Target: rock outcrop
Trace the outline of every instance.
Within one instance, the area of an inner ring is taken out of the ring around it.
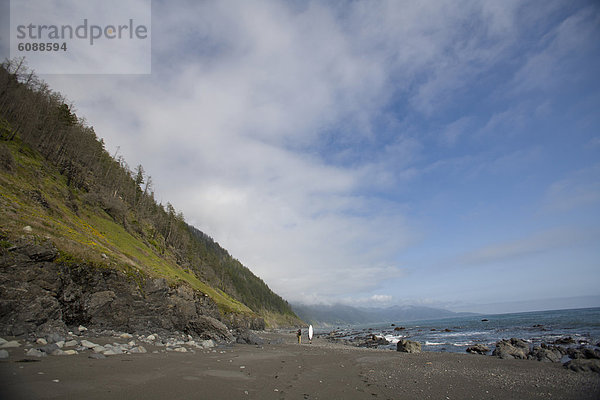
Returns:
[[[542,343],[542,346],[534,346],[528,355],[528,359],[531,359],[543,362],[560,362],[561,359],[566,352],[564,349],[553,346],[548,346]]]
[[[390,345],[388,341],[385,337],[372,334],[368,336],[368,337],[365,341],[358,344],[358,347],[377,348],[380,346],[385,346]]]
[[[496,343],[496,347],[492,355],[504,359],[527,359],[528,355],[530,351],[530,345],[525,341],[520,339],[512,338],[509,340],[502,340]]]
[[[419,342],[402,339],[397,344],[397,351],[401,352],[410,353],[420,353],[421,351],[421,345]]]
[[[520,339],[512,338],[509,340],[502,340],[496,343],[496,348],[492,355],[500,358],[509,359],[513,358],[520,359],[536,360],[542,362],[553,362],[551,363],[563,362],[564,367],[576,372],[593,372],[600,373],[600,351],[581,345],[577,348],[571,347],[567,348],[562,346],[542,344],[538,346],[530,347],[529,343]],[[564,340],[558,340],[552,343],[566,343],[571,344],[575,342],[567,338]]]
[[[487,346],[479,344],[477,344],[467,348],[466,351],[467,352],[474,354],[486,355],[490,350]]]
[[[570,370],[577,372],[591,372],[600,373],[600,359],[574,359],[564,364],[564,367]]]
[[[264,321],[259,318],[231,315],[223,318],[212,299],[184,284],[173,285],[160,278],[150,279],[137,272],[125,272],[86,265],[62,265],[53,261],[58,257],[58,251],[49,242],[41,243],[24,242],[0,252],[0,335],[19,336],[31,333],[41,334],[53,332],[67,332],[67,326],[83,325],[98,329],[111,329],[127,332],[181,332],[205,339],[221,341],[233,341],[229,328],[240,326],[247,328],[264,329]]]

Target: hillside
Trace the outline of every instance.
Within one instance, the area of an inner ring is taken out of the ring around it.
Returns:
[[[351,325],[358,325],[382,323],[400,323],[408,321],[448,318],[469,315],[474,315],[471,313],[458,313],[443,309],[429,307],[408,305],[406,306],[392,306],[383,308],[365,307],[353,307],[339,304],[335,305],[309,305],[293,304],[292,306],[297,315],[305,321],[309,322],[321,327]]]
[[[221,320],[232,322],[248,319],[262,318],[268,326],[293,325],[301,323],[287,302],[271,291],[265,283],[231,255],[209,236],[186,223],[183,215],[177,212],[171,204],[161,205],[154,198],[151,179],[140,164],[133,172],[122,157],[113,157],[105,150],[103,141],[98,139],[94,130],[75,114],[62,95],[52,91],[17,61],[4,62],[0,71],[0,247],[5,258],[16,250],[34,245],[50,246],[58,252],[51,261],[60,267],[72,267],[116,271],[139,282],[163,279],[172,287],[183,285],[192,289],[197,295],[208,297],[215,305]]]

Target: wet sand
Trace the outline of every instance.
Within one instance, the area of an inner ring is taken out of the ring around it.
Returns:
[[[12,349],[10,358],[0,362],[0,399],[318,399],[596,399],[600,398],[600,375],[592,373],[576,373],[565,369],[559,364],[522,360],[502,360],[494,357],[466,354],[432,353],[409,354],[386,350],[361,349],[332,343],[318,338],[311,344],[297,345],[294,334],[260,333],[261,338],[283,339],[284,344],[272,344],[261,346],[245,345],[199,350],[195,353],[151,352],[161,348],[146,346],[150,353],[110,356],[105,359],[90,359],[88,352],[72,356],[48,356],[33,362],[22,362],[23,349]]]

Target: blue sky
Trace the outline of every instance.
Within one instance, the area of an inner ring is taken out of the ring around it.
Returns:
[[[600,78],[600,5],[593,1],[376,1],[364,2],[256,1],[152,1],[152,76],[100,76],[47,75],[42,77],[69,98],[113,151],[117,146],[132,166],[141,163],[152,176],[158,197],[175,205],[191,223],[209,234],[289,301],[328,302],[369,305],[426,304],[458,310],[521,311],[515,301],[592,296],[578,303],[568,299],[550,306],[600,305]],[[504,308],[485,304],[514,302]]]

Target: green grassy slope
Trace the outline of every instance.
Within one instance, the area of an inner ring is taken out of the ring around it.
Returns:
[[[139,235],[127,231],[102,209],[92,206],[81,200],[83,194],[66,186],[66,178],[32,149],[18,141],[0,142],[5,152],[10,152],[14,161],[11,172],[0,168],[0,227],[7,238],[23,235],[25,226],[31,226],[33,236],[52,241],[62,252],[58,262],[82,262],[127,271],[133,269],[138,270],[150,276],[165,277],[171,282],[184,281],[196,289],[208,294],[217,304],[222,312],[252,313],[251,309],[220,290],[207,285],[191,272],[178,266],[173,255],[168,251],[161,255]],[[4,121],[5,129],[8,124]]]

